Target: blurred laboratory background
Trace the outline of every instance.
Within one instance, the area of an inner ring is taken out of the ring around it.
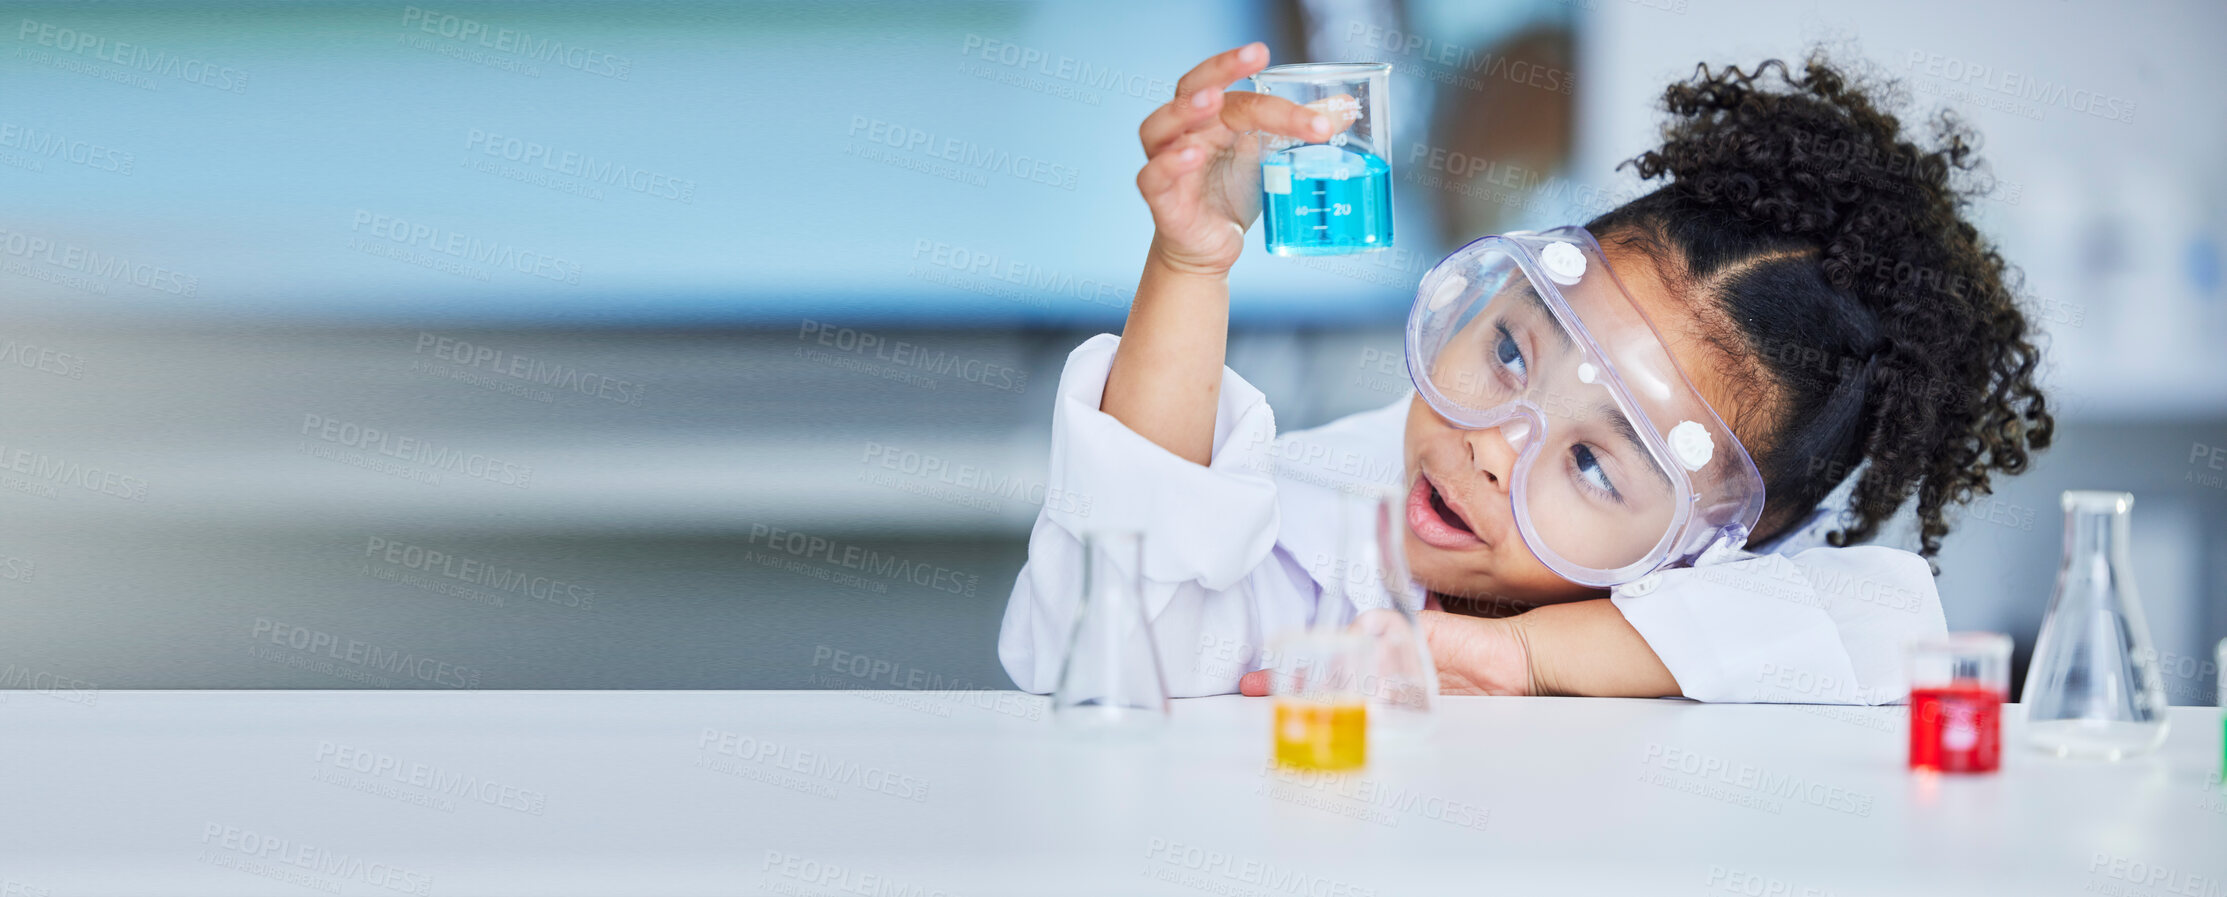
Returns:
[[[1952,628],[2011,632],[2023,667],[2061,559],[2059,491],[2082,487],[2133,492],[2133,562],[2174,704],[2214,701],[2210,645],[2227,633],[2227,174],[2227,7],[2210,1],[1276,0],[1269,2],[424,3],[10,3],[0,41],[0,687],[73,695],[95,688],[1009,688],[995,654],[996,627],[1044,494],[1052,393],[1066,352],[1093,333],[1119,330],[1152,228],[1134,189],[1138,124],[1201,57],[1260,38],[1278,61],[1392,62],[1396,250],[1304,261],[1249,250],[1234,274],[1230,366],[1268,394],[1286,431],[1403,398],[1398,331],[1417,276],[1450,249],[1486,232],[1580,222],[1637,194],[1627,159],[1654,141],[1663,86],[1697,66],[1798,58],[1817,45],[1895,85],[1910,122],[1951,108],[1982,131],[1994,189],[1975,215],[2014,264],[2045,337],[2059,444],[1959,515],[1938,580]]]

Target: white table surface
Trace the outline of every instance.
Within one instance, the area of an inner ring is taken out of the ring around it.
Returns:
[[[2175,708],[2172,735],[2159,753],[2119,765],[2067,762],[2009,749],[2000,775],[1932,778],[1904,772],[1905,708],[1742,706],[1602,699],[1448,698],[1439,729],[1420,745],[1375,745],[1367,772],[1343,779],[1277,776],[1266,764],[1269,704],[1233,696],[1177,702],[1172,726],[1156,741],[1116,746],[1071,740],[1044,716],[1044,699],[1004,692],[468,692],[362,690],[1,692],[0,894],[852,894],[878,896],[949,894],[1389,895],[1394,894],[2052,894],[2222,897],[2227,891],[2227,793],[2220,790],[2221,718],[2217,708]],[[2021,734],[2011,709],[2005,739]]]

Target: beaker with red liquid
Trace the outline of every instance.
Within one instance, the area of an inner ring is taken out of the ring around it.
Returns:
[[[1911,770],[1950,773],[1987,773],[2000,768],[2002,707],[2007,693],[2010,639],[1997,633],[1953,633],[1942,639],[1921,641],[1908,647],[1910,717],[1908,766]]]

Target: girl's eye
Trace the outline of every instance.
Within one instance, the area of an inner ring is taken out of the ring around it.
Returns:
[[[1572,462],[1578,476],[1585,484],[1612,499],[1621,501],[1621,496],[1588,445],[1579,444],[1572,447]]]
[[[1504,324],[1498,328],[1499,337],[1494,350],[1496,359],[1501,366],[1511,371],[1520,379],[1526,377],[1526,364],[1519,345]]]

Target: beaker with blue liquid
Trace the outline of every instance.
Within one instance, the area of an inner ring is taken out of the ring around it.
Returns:
[[[1263,231],[1267,250],[1281,256],[1343,255],[1390,248],[1393,241],[1388,106],[1391,66],[1383,63],[1324,63],[1273,66],[1252,77],[1256,91],[1308,106],[1329,118],[1336,132],[1320,144],[1274,134],[1261,133]]]

